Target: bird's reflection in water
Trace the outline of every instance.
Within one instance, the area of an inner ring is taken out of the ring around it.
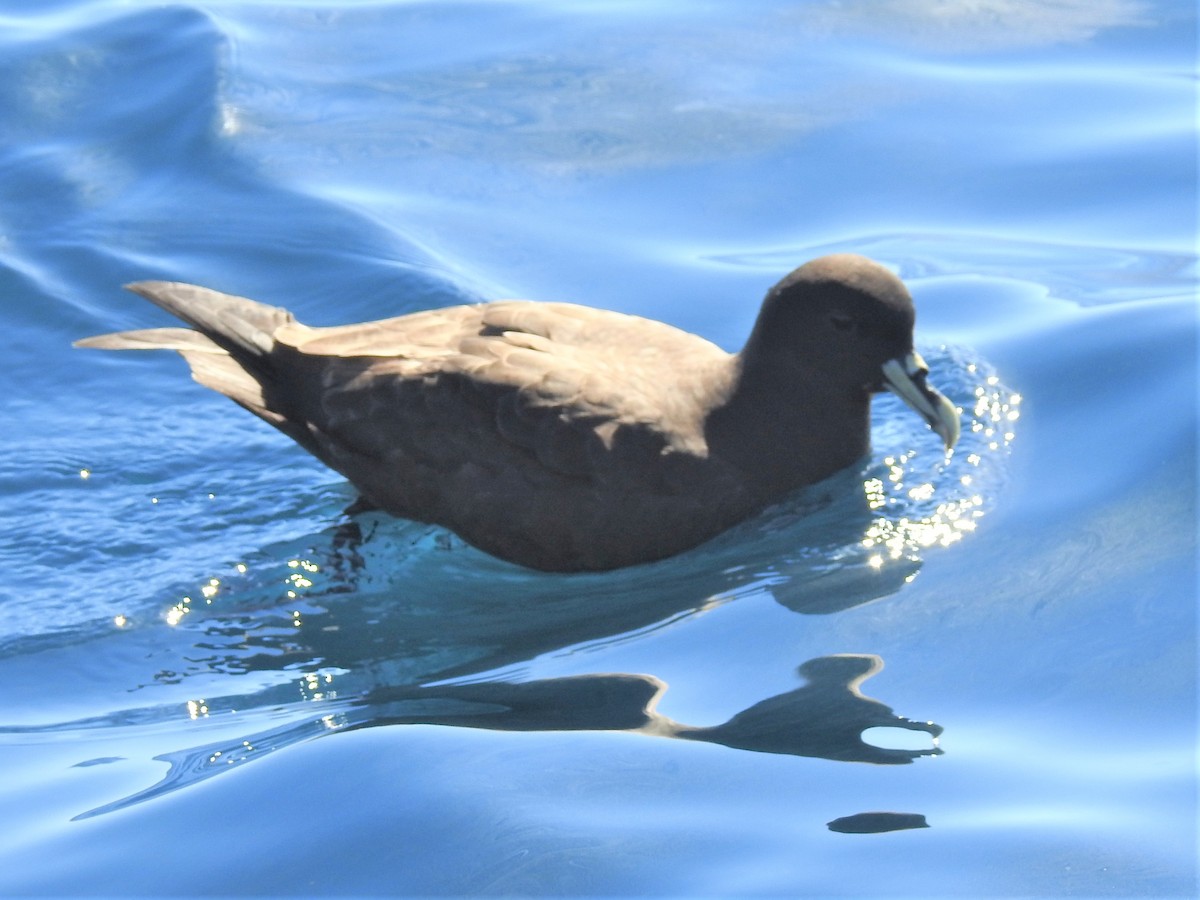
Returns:
[[[794,690],[761,701],[719,725],[707,727],[688,726],[656,711],[668,685],[648,675],[594,674],[517,683],[478,683],[409,689],[382,688],[369,694],[362,709],[371,717],[353,727],[398,724],[433,724],[510,731],[630,731],[663,737],[720,744],[734,749],[845,761],[895,764],[942,753],[935,743],[942,727],[930,722],[917,722],[896,716],[890,707],[859,692],[859,685],[883,666],[878,656],[840,655],[812,659],[798,667],[806,683]],[[926,732],[934,744],[922,750],[887,749],[863,741],[863,731],[876,727],[891,727]]]
[[[716,726],[691,726],[662,715],[656,708],[669,686],[653,676],[632,674],[596,674],[520,682],[489,682],[418,687],[380,687],[322,717],[233,740],[198,747],[159,756],[171,766],[164,779],[149,788],[76,817],[86,818],[120,809],[197,782],[286,746],[332,732],[382,726],[433,725],[515,732],[625,731],[663,738],[712,743],[739,750],[878,764],[903,764],[942,752],[935,744],[943,729],[935,723],[914,721],[896,715],[888,705],[862,695],[858,686],[882,667],[880,658],[868,655],[836,655],[809,660],[798,668],[806,682],[796,689],[761,701]],[[881,727],[899,728],[929,734],[932,746],[922,749],[894,749],[875,746],[862,739],[864,730]]]

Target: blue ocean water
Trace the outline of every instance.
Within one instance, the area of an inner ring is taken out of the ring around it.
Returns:
[[[214,2],[201,5],[66,0],[0,7],[0,423],[0,753],[0,892],[7,895],[388,894],[927,896],[1193,896],[1197,890],[1196,379],[1196,18],[1193,4],[1169,0],[741,2]],[[353,490],[277,433],[187,378],[178,357],[72,351],[79,336],[168,322],[120,284],[149,277],[189,281],[287,306],[309,324],[338,324],[486,297],[568,300],[660,318],[736,349],[767,287],[798,263],[834,249],[868,253],[904,276],[918,302],[918,342],[938,383],[964,411],[964,439],[953,456],[892,398],[876,402],[872,457],[695,551],[649,566],[585,577],[534,574],[486,557],[443,531],[383,517],[345,518]]]

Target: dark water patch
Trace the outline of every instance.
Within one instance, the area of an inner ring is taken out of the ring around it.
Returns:
[[[913,829],[930,828],[923,814],[888,812],[866,812],[838,818],[826,823],[830,831],[847,834],[874,834]]]

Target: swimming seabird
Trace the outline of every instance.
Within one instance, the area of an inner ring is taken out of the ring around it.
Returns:
[[[285,309],[179,282],[143,281],[127,287],[191,326],[119,332],[80,340],[76,347],[178,350],[196,379],[261,417],[352,482],[366,504],[406,518],[444,525],[481,550],[520,565],[550,571],[604,570],[657,560],[696,546],[790,493],[849,466],[869,452],[871,394],[889,388],[924,419],[950,449],[959,435],[959,411],[926,381],[927,367],[913,346],[914,307],[905,285],[886,268],[859,255],[841,254],[814,259],[786,276],[768,292],[745,348],[733,355],[697,335],[645,318],[566,303],[503,301],[430,310],[367,323],[328,327],[303,326]]]

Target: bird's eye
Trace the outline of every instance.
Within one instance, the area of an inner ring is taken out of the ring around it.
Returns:
[[[847,313],[839,312],[834,312],[829,315],[829,323],[837,330],[843,332],[847,332],[853,329],[855,322],[854,318]]]

